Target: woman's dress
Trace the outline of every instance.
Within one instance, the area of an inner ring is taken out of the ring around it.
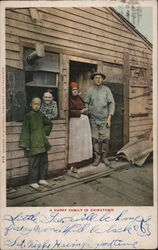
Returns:
[[[72,96],[70,99],[70,112],[69,133],[69,144],[68,163],[73,163],[80,162],[84,160],[88,160],[88,159],[92,158],[92,146],[91,133],[89,121],[88,116],[81,114],[81,110],[86,107],[82,99],[78,96]]]

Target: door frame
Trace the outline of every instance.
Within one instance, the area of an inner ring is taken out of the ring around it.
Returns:
[[[67,101],[69,100],[69,84],[70,78],[69,80],[70,72],[70,61],[85,63],[89,64],[93,64],[97,65],[97,70],[101,71],[101,62],[96,60],[90,59],[85,58],[76,56],[68,55],[66,55],[66,61],[67,77],[67,89],[68,87],[67,94]],[[67,149],[66,158],[66,164],[68,164],[68,154],[69,146],[68,148],[69,142],[69,120],[68,116],[69,112],[69,106],[67,102],[66,118],[67,133],[66,140]]]
[[[125,145],[129,140],[129,86],[130,70],[129,57],[129,53],[124,51],[122,64],[120,64],[123,68],[123,102],[124,106],[123,125],[123,145]],[[66,163],[67,165],[68,159],[68,117],[69,107],[68,103],[69,97],[69,90],[68,92],[69,84],[70,65],[70,61],[74,61],[84,63],[94,64],[97,65],[97,71],[98,71],[102,72],[103,68],[103,61],[95,60],[82,57],[64,54],[65,58],[66,65],[65,66],[67,73],[66,80],[67,84],[67,100],[66,111],[67,135],[67,139],[66,137],[67,144]]]

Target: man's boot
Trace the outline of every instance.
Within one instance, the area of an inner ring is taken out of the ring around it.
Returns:
[[[94,157],[96,157],[94,159],[93,166],[98,166],[100,162],[100,154],[99,145],[99,141],[96,139],[92,138],[93,148]]]
[[[111,163],[108,161],[107,157],[109,150],[109,141],[107,140],[103,140],[102,143],[102,156],[101,160],[106,166],[110,166]]]

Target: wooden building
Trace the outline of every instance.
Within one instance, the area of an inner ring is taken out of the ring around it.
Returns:
[[[111,154],[115,154],[127,141],[136,139],[140,136],[151,131],[152,127],[152,45],[125,19],[112,8],[89,8],[15,8],[6,10],[6,53],[7,75],[7,144],[7,175],[8,183],[21,183],[27,180],[28,166],[28,162],[22,149],[18,148],[18,144],[22,121],[26,107],[29,103],[31,96],[35,93],[42,95],[44,89],[52,87],[59,109],[59,117],[54,121],[54,125],[49,140],[52,145],[52,149],[49,153],[49,175],[53,175],[58,172],[67,168],[68,145],[69,105],[69,82],[73,81],[77,81],[83,96],[92,83],[90,79],[90,74],[96,70],[103,72],[106,76],[105,84],[109,86],[113,93],[116,104],[116,110],[112,121],[110,150]],[[28,64],[28,56],[35,52],[40,57],[35,63]]]

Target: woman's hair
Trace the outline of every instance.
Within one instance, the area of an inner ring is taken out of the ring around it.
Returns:
[[[52,94],[53,97],[53,90],[52,89],[48,89],[45,91],[43,92],[46,93],[48,92]]]

